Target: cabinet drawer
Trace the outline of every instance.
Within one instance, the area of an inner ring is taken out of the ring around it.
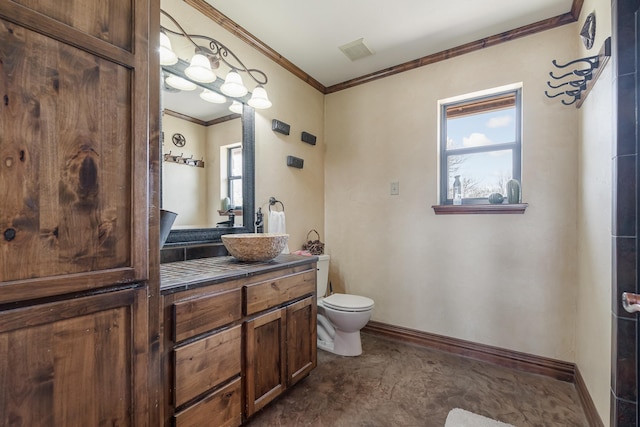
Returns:
[[[175,350],[175,405],[179,406],[236,375],[240,374],[241,366],[241,324],[237,326],[202,339],[179,348]]]
[[[242,315],[241,310],[241,289],[235,289],[228,291],[179,302],[174,303],[174,341],[178,342],[201,333],[226,325],[240,319]]]
[[[256,283],[244,286],[245,298],[245,314],[249,315],[274,307],[291,300],[310,294],[316,290],[316,270],[310,270],[300,273],[294,274],[280,278]]]
[[[204,426],[227,427],[233,427],[241,425],[241,379],[239,378],[219,390],[208,395],[200,401],[177,414],[174,418],[176,427],[200,427]]]

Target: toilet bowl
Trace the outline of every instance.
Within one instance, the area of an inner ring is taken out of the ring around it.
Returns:
[[[324,297],[328,281],[329,255],[320,255],[317,265],[318,270],[317,275],[317,324],[318,348],[336,354],[344,356],[359,356],[362,352],[360,331],[370,319],[374,304],[372,299],[362,296],[337,293]]]

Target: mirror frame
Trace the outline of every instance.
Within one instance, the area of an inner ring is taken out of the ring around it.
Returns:
[[[255,229],[254,219],[255,203],[255,109],[245,102],[250,98],[251,92],[242,98],[231,98],[243,103],[242,126],[243,170],[243,226],[182,229],[172,229],[163,247],[190,246],[209,243],[220,243],[222,234],[254,233]],[[180,59],[177,64],[170,66],[161,66],[163,71],[174,74],[189,80],[184,73],[184,69],[190,64]],[[221,79],[217,79],[214,83],[206,84],[195,82],[198,86],[220,92]]]

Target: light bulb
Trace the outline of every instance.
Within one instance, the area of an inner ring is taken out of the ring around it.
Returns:
[[[195,54],[192,58],[189,66],[185,70],[185,74],[192,80],[203,83],[208,83],[212,82],[216,80],[216,74],[212,71],[210,63],[207,57],[201,54]]]
[[[254,108],[259,109],[263,109],[270,108],[272,105],[271,101],[268,98],[266,91],[262,85],[258,85],[254,90],[251,98],[247,103]]]
[[[191,91],[196,89],[196,84],[180,77],[171,74],[165,80],[168,85],[177,89],[187,91]]]
[[[236,98],[244,96],[248,93],[248,89],[243,84],[241,76],[236,71],[232,70],[227,74],[225,81],[220,88],[223,93],[228,96]]]
[[[160,32],[160,46],[159,50],[160,56],[160,65],[175,65],[178,61],[178,56],[173,52],[170,40],[168,36],[164,32]]]
[[[205,101],[218,104],[223,103],[227,101],[226,97],[216,92],[214,92],[208,89],[204,89],[200,96]]]
[[[233,102],[229,108],[229,110],[237,114],[242,114],[243,106],[241,103],[237,101],[233,101]]]

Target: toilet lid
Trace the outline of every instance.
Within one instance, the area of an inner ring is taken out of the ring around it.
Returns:
[[[373,307],[374,303],[372,299],[363,296],[335,293],[322,300],[324,305],[337,310],[350,311],[364,311]]]

